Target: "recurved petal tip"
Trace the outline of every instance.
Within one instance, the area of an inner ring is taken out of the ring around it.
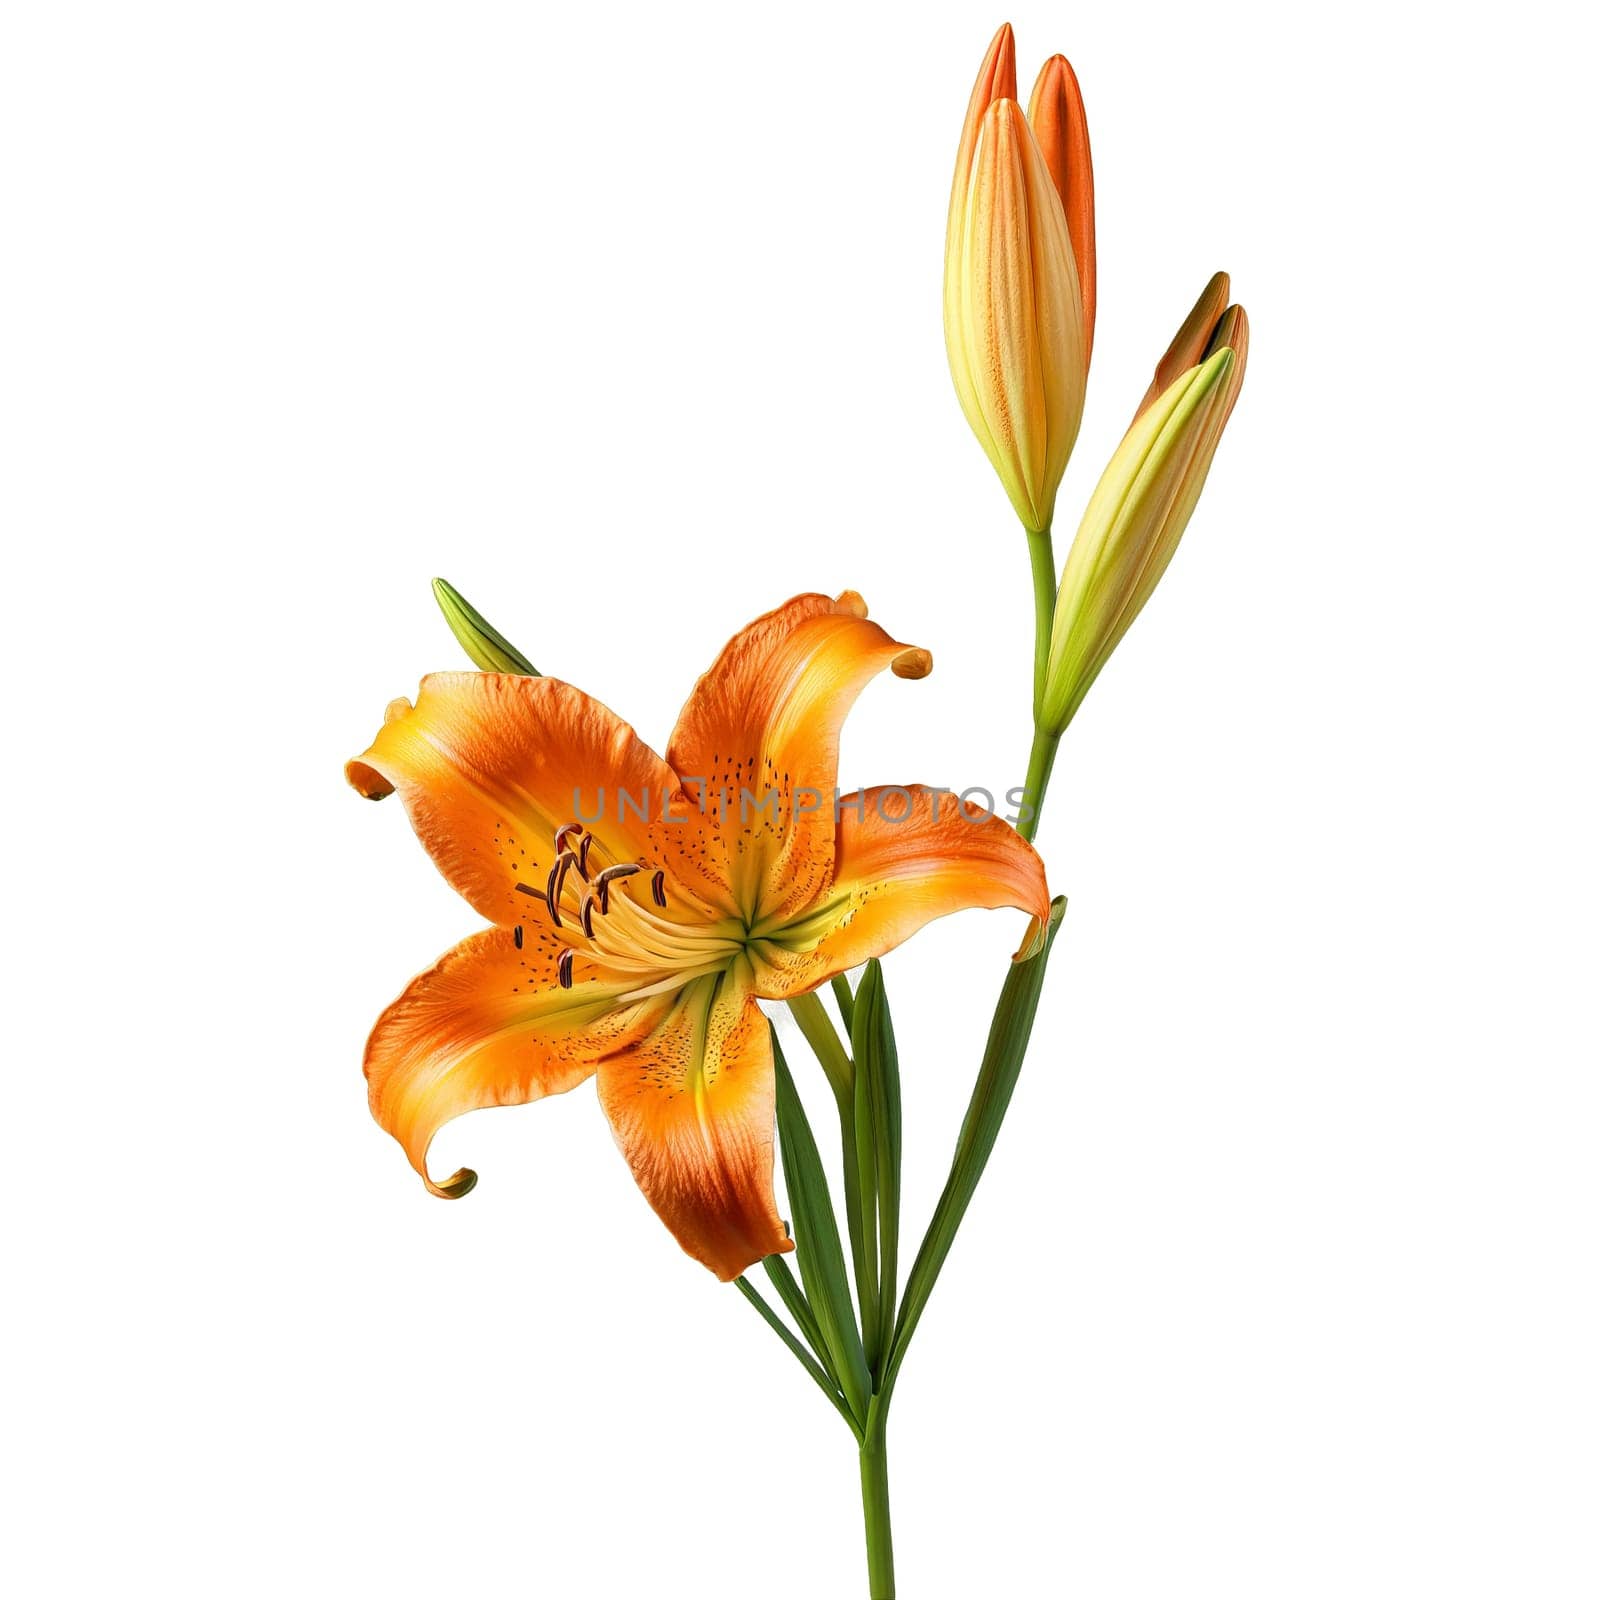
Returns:
[[[1043,920],[1036,916],[1030,919],[1021,945],[1012,958],[1014,963],[1031,959],[1043,950],[1048,940],[1048,935],[1059,925],[1067,904],[1066,896],[1057,896],[1050,904],[1048,920]]]
[[[861,619],[867,618],[868,614],[867,604],[859,592],[852,590],[847,590],[840,593],[835,599],[834,604],[842,611]]]
[[[345,765],[344,771],[347,781],[363,798],[370,800],[381,800],[394,792],[394,786],[372,767],[359,759],[351,759]]]
[[[394,792],[394,785],[381,772],[362,757],[346,761],[344,772],[348,783],[364,798],[371,800],[381,800]],[[407,697],[396,697],[386,705],[383,722],[386,727],[410,715],[414,708]],[[372,755],[370,749],[363,755]]]
[[[473,1189],[478,1181],[476,1172],[471,1169],[461,1168],[442,1183],[436,1183],[430,1179],[426,1180],[429,1191],[442,1199],[457,1199],[463,1197]]]
[[[924,678],[932,671],[933,659],[929,651],[920,647],[907,647],[891,661],[891,670],[895,676],[905,679],[914,680]]]

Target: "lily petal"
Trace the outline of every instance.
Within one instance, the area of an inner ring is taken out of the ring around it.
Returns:
[[[507,930],[487,929],[455,946],[429,971],[416,978],[380,1018],[368,1041],[364,1063],[373,1117],[401,1143],[411,1163],[434,1194],[452,1199],[468,1192],[477,1179],[467,1168],[438,1183],[429,1174],[425,1157],[438,1127],[465,1112],[490,1106],[520,1104],[569,1090],[593,1074],[597,1058],[648,1029],[656,1013],[641,1005],[616,1007],[620,984],[597,982],[561,989],[544,952],[518,947]]]
[[[1016,907],[1043,923],[1050,913],[1044,866],[1033,846],[999,816],[941,789],[887,786],[841,798],[837,866],[833,887],[814,909],[783,928],[776,928],[757,950],[758,991],[762,998],[784,998],[814,988],[833,976],[892,949],[930,921],[961,909]]]
[[[932,667],[928,652],[898,642],[866,617],[866,605],[849,591],[834,601],[821,594],[802,595],[760,618],[736,635],[698,682],[679,717],[666,757],[689,791],[703,784],[707,805],[725,809],[729,872],[738,906],[750,920],[808,902],[828,881],[834,853],[833,799],[837,782],[839,735],[847,713],[866,684],[886,666],[902,677],[923,677]]]
[[[350,784],[369,799],[398,791],[417,834],[447,880],[488,920],[508,927],[528,913],[528,899],[516,890],[517,882],[542,883],[554,861],[553,834],[583,808],[593,826],[614,861],[650,853],[651,831],[638,811],[618,802],[619,792],[647,799],[652,817],[678,785],[671,768],[608,708],[570,685],[550,678],[458,672],[433,674],[423,679],[415,708],[395,701],[370,749],[345,767]]]
[[[698,980],[680,990],[650,1034],[601,1062],[598,1075],[599,1096],[617,1142],[646,1198],[686,1252],[728,1282],[765,1256],[794,1248],[776,1211],[773,1189],[775,1091],[769,1029],[752,997],[748,963],[742,971]]]

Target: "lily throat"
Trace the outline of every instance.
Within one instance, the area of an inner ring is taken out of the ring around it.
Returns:
[[[537,925],[544,936],[542,945],[554,948],[556,980],[565,989],[587,977],[624,985],[637,981],[617,997],[625,1003],[673,991],[700,978],[726,971],[763,941],[745,920],[731,914],[717,916],[671,883],[666,869],[642,859],[616,859],[599,836],[574,820],[554,830],[552,864],[542,883],[517,882],[514,889],[529,902],[528,915],[512,925],[517,949],[525,948],[527,926]]]

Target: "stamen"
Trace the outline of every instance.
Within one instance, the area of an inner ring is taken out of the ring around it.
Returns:
[[[542,901],[547,899],[545,892],[525,883],[519,882],[515,885],[515,890]]]
[[[572,834],[582,832],[582,825],[576,821],[570,821],[557,829],[554,838],[554,848],[558,856],[565,847],[567,838]]]
[[[569,870],[577,865],[577,855],[569,849],[562,853],[558,863],[561,870],[561,874],[557,887],[558,896],[564,886],[565,878]]]
[[[653,875],[651,885],[651,891],[654,902],[658,907],[665,908],[667,904],[667,899],[665,891],[665,874],[664,869],[658,869]]]
[[[578,869],[583,878],[587,881],[589,877],[588,866],[588,858],[591,846],[594,838],[593,834],[585,834],[580,843],[578,854]]]
[[[593,926],[593,917],[595,906],[595,902],[591,894],[585,893],[582,898],[580,909],[580,921],[585,936],[592,939],[594,935]]]
[[[519,923],[514,927],[513,932],[514,945],[516,949],[521,950],[524,945],[524,927]]]
[[[642,870],[637,863],[620,863],[602,870],[595,881],[600,912],[605,916],[609,911],[609,894],[611,882],[615,879],[627,877]]]
[[[557,973],[560,986],[564,989],[571,989],[573,980],[573,965],[574,953],[570,948],[562,951],[557,961]]]
[[[548,877],[545,898],[552,919],[556,927],[563,926],[559,911],[559,901],[567,863],[571,858],[568,853],[563,853],[552,866]]]

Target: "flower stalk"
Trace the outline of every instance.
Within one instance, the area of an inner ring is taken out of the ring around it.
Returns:
[[[1051,529],[1047,527],[1036,532],[1029,531],[1027,537],[1034,604],[1033,706],[1036,719],[1044,698],[1050,638],[1057,593],[1057,582]]]
[[[859,1458],[869,1583],[869,1600],[896,1600],[886,1438],[887,1402],[873,1398],[866,1430],[859,1449]]]

